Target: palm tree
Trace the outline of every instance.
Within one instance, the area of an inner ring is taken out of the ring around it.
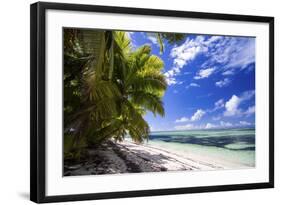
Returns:
[[[143,118],[144,113],[147,111],[151,111],[155,114],[164,115],[164,109],[161,99],[167,86],[164,75],[160,72],[163,67],[163,63],[161,59],[156,56],[150,54],[151,48],[145,45],[133,52],[129,48],[130,46],[129,41],[124,32],[114,32],[115,40],[115,45],[114,49],[115,53],[114,63],[114,74],[111,81],[118,87],[120,93],[117,104],[120,109],[113,121],[109,120],[107,124],[110,135],[117,140],[122,140],[125,136],[128,133],[133,140],[139,142],[143,141],[143,139],[147,139],[149,132],[149,127],[147,123]],[[104,131],[107,128],[103,128]]]
[[[151,48],[145,45],[132,52],[130,41],[124,32],[100,32],[83,30],[75,36],[78,43],[72,43],[73,48],[70,62],[75,61],[81,63],[81,61],[86,62],[80,66],[81,78],[79,85],[81,91],[79,97],[80,103],[78,110],[67,115],[66,126],[66,136],[72,136],[72,143],[71,147],[79,147],[91,144],[99,144],[105,140],[112,138],[116,140],[123,140],[128,133],[134,141],[141,142],[149,136],[149,126],[143,117],[146,111],[151,111],[155,114],[164,115],[164,109],[161,99],[167,86],[164,75],[160,72],[163,67],[163,61],[158,57],[150,54]],[[71,68],[76,66],[70,66],[65,63],[65,65]]]
[[[181,42],[185,39],[186,35],[187,34],[177,33],[152,33],[152,35],[156,36],[160,49],[160,54],[162,54],[163,53],[165,48],[164,49],[164,45],[163,41],[166,40],[170,44],[176,44]]]
[[[106,97],[111,99],[111,112],[101,116],[98,120],[101,124],[99,129],[95,129],[94,133],[88,138],[96,143],[97,135],[101,141],[109,138],[113,138],[117,140],[123,140],[128,133],[134,141],[140,142],[147,138],[149,133],[149,126],[143,118],[144,113],[147,111],[151,111],[156,114],[164,115],[164,108],[161,99],[167,86],[164,75],[160,72],[163,67],[163,61],[156,56],[150,54],[151,50],[150,46],[143,46],[133,52],[130,47],[130,41],[124,32],[113,32],[113,47],[109,48],[114,51],[113,59],[109,59],[109,62],[114,62],[114,66],[109,65],[108,69],[104,69],[109,77],[105,79],[98,79],[96,72],[89,76],[90,80],[89,82],[91,89],[91,93],[95,93],[93,102],[101,102],[94,112],[99,110],[104,114],[104,109],[110,109],[105,107],[109,105],[107,100],[103,100],[105,96],[96,95],[99,89],[96,83],[100,83],[107,84],[108,90],[114,90]],[[97,116],[97,112],[93,115]],[[94,75],[95,80],[92,79]]]
[[[116,105],[115,100],[119,90],[108,80],[108,76],[106,70],[108,66],[112,35],[112,31],[97,31],[87,30],[65,29],[64,32],[64,112],[64,123],[65,131],[64,135],[65,153],[70,154],[75,153],[79,156],[79,150],[88,145],[88,138],[93,135],[95,131],[99,129],[102,125],[102,119],[114,115]],[[101,141],[100,136],[95,136],[95,141],[97,142]],[[69,157],[73,157],[71,154]]]

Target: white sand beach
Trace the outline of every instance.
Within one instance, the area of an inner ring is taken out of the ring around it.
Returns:
[[[191,158],[187,156],[180,156],[179,154],[175,153],[159,148],[147,145],[139,144],[127,141],[122,142],[117,144],[122,152],[127,152],[128,154],[127,156],[128,160],[137,161],[139,165],[143,172],[150,171],[149,168],[150,167],[153,167],[168,171],[191,170],[215,170],[225,168],[221,165],[211,164],[206,161],[202,161],[198,159]],[[147,170],[147,165],[150,165],[148,168]]]
[[[217,159],[213,159],[207,156],[199,156],[172,152],[170,150],[166,150],[160,147],[153,146],[146,144],[138,144],[125,140],[122,142],[109,142],[104,146],[98,149],[89,149],[88,151],[90,160],[82,163],[65,167],[64,175],[67,176],[83,175],[98,174],[106,174],[129,173],[150,172],[173,171],[191,171],[210,170],[233,169],[237,167],[242,168],[248,168],[237,164],[223,161]]]

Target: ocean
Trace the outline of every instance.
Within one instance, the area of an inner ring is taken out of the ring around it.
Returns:
[[[173,131],[151,132],[149,139],[147,143],[149,145],[184,156],[202,158],[202,160],[207,160],[216,163],[231,167],[239,168],[240,167],[255,167],[255,129],[251,128],[246,128],[242,129],[235,129],[197,130],[177,131]]]

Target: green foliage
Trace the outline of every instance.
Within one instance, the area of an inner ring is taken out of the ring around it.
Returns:
[[[113,139],[119,141],[123,140],[128,134],[135,142],[141,142],[149,137],[149,126],[143,117],[146,112],[149,111],[162,116],[165,114],[162,99],[167,86],[165,78],[161,71],[164,65],[163,61],[157,56],[151,54],[151,47],[146,45],[142,46],[135,50],[132,50],[130,41],[125,32],[64,29],[64,134],[64,149],[66,158],[79,158],[81,149],[91,145],[100,145],[104,140]]]
[[[162,38],[167,40],[169,44],[170,43],[171,44],[176,43],[176,44],[180,43],[185,39],[186,35],[187,34],[177,33],[161,33],[161,36]]]
[[[185,39],[186,35],[187,34],[175,33],[151,33],[151,35],[154,35],[157,39],[158,44],[160,49],[159,53],[161,54],[159,55],[163,54],[165,48],[164,47],[164,43],[165,39],[169,44],[176,44],[180,43]]]

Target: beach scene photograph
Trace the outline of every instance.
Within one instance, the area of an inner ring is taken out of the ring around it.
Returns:
[[[184,172],[230,170],[251,169],[255,168],[255,46],[256,38],[249,36],[231,36],[216,34],[209,34],[108,30],[89,28],[63,28],[63,137],[63,176],[101,175],[114,174],[142,173],[179,171]]]

